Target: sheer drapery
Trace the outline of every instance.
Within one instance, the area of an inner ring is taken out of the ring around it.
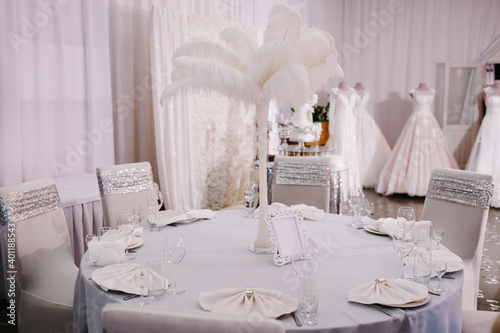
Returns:
[[[228,20],[262,28],[266,26],[268,13],[275,3],[306,4],[300,11],[305,23],[329,31],[334,37],[347,84],[352,85],[360,80],[372,92],[368,109],[392,146],[412,111],[407,92],[423,81],[434,87],[437,62],[470,62],[494,52],[498,47],[500,2],[493,0],[445,0],[437,1],[383,0],[361,1],[333,0],[258,0],[252,1],[156,0],[144,1],[122,0],[94,1],[74,0],[0,1],[0,35],[4,36],[0,50],[0,186],[43,177],[56,177],[74,173],[95,172],[95,166],[149,160],[162,186],[174,191],[171,200],[183,200],[193,206],[198,199],[193,193],[196,183],[209,173],[189,178],[189,182],[167,183],[166,178],[181,179],[178,173],[194,172],[196,153],[182,148],[177,141],[181,136],[164,137],[155,141],[159,126],[164,126],[168,136],[175,131],[197,131],[191,127],[181,127],[163,118],[153,120],[153,110],[158,96],[154,96],[153,87],[164,78],[153,77],[150,43],[151,33],[151,7],[155,5],[184,14],[192,13],[216,19]],[[157,161],[158,152],[164,153],[168,147],[177,147],[176,154]],[[323,88],[327,94],[338,82],[330,79]],[[220,193],[226,183],[215,190],[206,188],[206,192]],[[173,160],[182,159],[183,170]],[[228,150],[230,142],[220,142]],[[192,147],[198,143],[183,141]]]

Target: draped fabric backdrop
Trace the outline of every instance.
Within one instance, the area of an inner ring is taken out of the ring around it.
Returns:
[[[247,145],[234,146],[246,141],[249,122],[236,107],[225,102],[210,103],[212,110],[200,99],[196,103],[179,98],[159,112],[158,94],[168,77],[170,58],[156,58],[150,38],[161,38],[162,46],[175,47],[194,34],[189,19],[212,35],[217,29],[208,28],[215,22],[229,21],[259,28],[265,27],[268,13],[275,3],[304,4],[301,13],[305,23],[330,32],[335,39],[346,82],[351,86],[360,81],[371,91],[369,109],[391,145],[395,142],[411,111],[408,91],[424,81],[434,88],[437,63],[484,61],[498,50],[500,31],[500,2],[495,0],[312,0],[298,1],[257,0],[253,1],[235,0],[155,0],[145,1],[123,0],[94,1],[78,0],[8,0],[0,2],[0,33],[2,37],[0,52],[1,83],[0,90],[0,186],[45,177],[54,177],[85,172],[94,173],[97,166],[148,160],[153,164],[156,179],[160,184],[171,208],[204,207],[220,207],[232,204],[241,197],[235,187],[227,188],[229,183],[244,187],[243,159],[233,166],[233,151],[246,155]],[[176,14],[162,14],[166,21],[155,36],[153,5]],[[338,80],[329,80],[320,93],[320,103],[326,103],[329,90],[338,84]],[[201,126],[194,121],[211,119],[207,115],[223,113],[219,121]],[[215,126],[225,126],[227,137],[215,137]],[[215,158],[200,166],[205,157],[212,154]],[[201,130],[207,130],[205,140],[201,142]],[[200,188],[204,181],[216,185]],[[214,144],[207,148],[204,141]]]

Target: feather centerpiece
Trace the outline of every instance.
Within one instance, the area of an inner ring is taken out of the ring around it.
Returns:
[[[166,88],[162,95],[160,102],[186,92],[215,92],[246,104],[256,106],[258,123],[258,136],[260,142],[267,142],[267,129],[269,105],[271,100],[275,100],[280,104],[289,104],[297,110],[305,110],[301,106],[307,103],[312,93],[322,85],[330,77],[343,76],[343,72],[337,61],[338,56],[333,37],[329,33],[313,28],[303,28],[301,16],[297,10],[285,4],[277,4],[272,8],[264,34],[264,44],[258,47],[256,43],[244,30],[233,28],[225,29],[220,32],[220,38],[227,45],[200,39],[192,39],[175,50],[173,59],[174,65],[171,75],[172,82]],[[267,190],[260,190],[260,207],[259,226],[256,241],[249,247],[251,251],[259,253],[270,253],[274,251],[265,222],[265,215],[267,211]],[[259,189],[267,189],[267,168],[262,166],[259,170]],[[259,161],[267,161],[267,144],[259,145]]]

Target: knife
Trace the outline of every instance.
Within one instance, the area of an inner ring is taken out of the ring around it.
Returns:
[[[140,297],[140,295],[138,294],[131,294],[129,295],[124,297],[124,300],[128,300],[138,297]],[[144,295],[144,297],[147,297],[147,295]]]
[[[291,315],[295,321],[296,325],[299,327],[303,326],[302,325],[302,324],[295,312],[296,311],[292,312],[291,311]]]

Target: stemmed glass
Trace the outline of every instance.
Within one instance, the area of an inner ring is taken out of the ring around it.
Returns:
[[[405,259],[411,252],[414,246],[413,239],[407,236],[406,232],[400,227],[396,227],[394,231],[393,240],[393,246],[397,253],[401,259],[401,272],[400,279],[406,279],[405,274]]]
[[[163,203],[163,200],[162,195],[160,190],[151,190],[148,196],[148,206],[151,213],[149,217],[149,221],[151,225],[149,230],[152,231],[159,231],[162,229],[157,227],[157,214],[159,211]]]
[[[90,234],[85,236],[85,243],[87,247],[87,251],[88,251],[88,244],[91,242],[95,240],[97,240],[97,236],[92,234]],[[89,254],[87,252],[87,255],[86,259],[88,262],[88,258]]]
[[[441,249],[440,248],[440,243],[444,236],[444,229],[437,228],[433,228],[433,238],[436,240],[437,244],[437,250]]]
[[[135,216],[132,211],[122,211],[119,216],[118,223],[118,227],[121,233],[125,235],[126,239],[125,254],[125,260],[131,260],[136,258],[134,254],[129,253],[128,247],[131,239],[131,236],[136,226],[136,220]]]
[[[407,238],[408,237],[411,235],[409,235],[413,228],[415,223],[415,212],[413,208],[404,206],[398,209],[397,216],[397,223],[400,228],[405,232]]]
[[[310,326],[317,324],[316,316],[317,314],[318,303],[317,274],[317,262],[311,252],[307,252],[304,254],[294,254],[292,258],[292,266],[295,273],[302,281],[302,294],[299,305],[300,311],[306,318],[303,323]]]
[[[367,199],[365,199],[364,202],[364,207],[367,213],[367,216],[369,216],[373,213],[374,209],[374,203],[370,201]]]
[[[351,227],[358,229],[363,227],[363,223],[360,217],[359,212],[359,207],[362,203],[363,197],[362,189],[360,188],[351,188],[349,189],[348,198],[348,202],[353,211],[353,222],[351,223]]]
[[[174,276],[174,278],[167,290],[167,294],[172,295],[176,295],[181,294],[185,292],[185,290],[177,287],[177,283],[176,282],[177,278],[176,269],[176,264],[180,263],[183,259],[185,255],[185,245],[182,236],[178,235],[167,235],[164,241],[163,254],[167,262],[172,264]]]
[[[447,263],[445,262],[437,261],[433,263],[433,268],[435,272],[438,279],[438,285],[433,288],[433,290],[440,293],[445,291],[445,289],[441,286],[441,282],[442,276],[446,273],[447,269]]]
[[[144,297],[147,286],[148,278],[149,273],[145,270],[144,269],[140,269],[140,270],[137,274],[135,280],[136,284],[140,289],[140,299],[137,304],[141,306],[148,305],[149,303]]]

